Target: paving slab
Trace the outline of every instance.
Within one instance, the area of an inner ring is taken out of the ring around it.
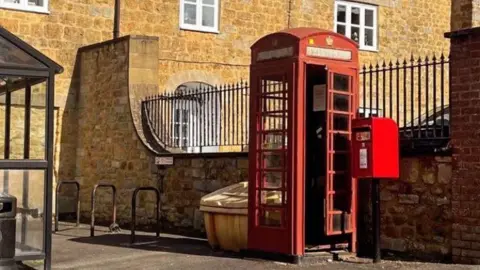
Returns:
[[[396,261],[384,261],[379,264],[373,264],[367,259],[354,259],[347,262],[323,262],[312,265],[294,265],[276,262],[241,258],[239,254],[212,250],[205,239],[192,238],[175,235],[161,234],[161,238],[157,238],[151,233],[137,233],[137,244],[131,245],[129,231],[123,231],[118,234],[109,234],[107,228],[99,227],[94,238],[89,237],[89,228],[83,225],[78,228],[70,226],[61,225],[59,232],[53,235],[53,248],[52,253],[53,269],[191,269],[205,270],[234,269],[265,270],[274,269],[314,269],[337,270],[362,270],[366,269],[411,270],[415,269],[430,270],[448,270],[453,269],[464,270],[480,270],[480,266],[453,265],[429,263]]]

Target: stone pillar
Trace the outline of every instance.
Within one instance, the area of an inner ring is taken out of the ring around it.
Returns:
[[[451,39],[450,74],[451,90],[451,113],[450,118],[452,143],[454,150],[454,166],[452,178],[452,211],[453,215],[452,238],[452,251],[454,263],[480,264],[480,140],[480,83],[478,79],[480,75],[480,27],[474,28],[460,30],[445,34],[446,37]]]

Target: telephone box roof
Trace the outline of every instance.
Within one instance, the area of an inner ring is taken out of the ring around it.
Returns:
[[[291,28],[279,31],[265,36],[256,41],[252,46],[252,48],[256,46],[258,42],[262,40],[272,38],[270,37],[276,36],[287,35],[296,39],[299,41],[312,36],[317,35],[326,35],[335,36],[339,38],[343,39],[351,43],[357,48],[359,47],[359,44],[343,35],[331,31],[318,28],[310,27],[301,27],[297,28]]]

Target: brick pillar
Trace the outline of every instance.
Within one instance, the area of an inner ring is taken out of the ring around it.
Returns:
[[[452,211],[453,215],[452,238],[452,251],[454,263],[480,264],[480,27],[446,33],[446,37],[451,39],[450,71],[451,93],[451,136],[454,149],[454,166],[452,178]]]

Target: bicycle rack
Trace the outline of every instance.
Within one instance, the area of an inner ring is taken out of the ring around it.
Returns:
[[[135,237],[136,217],[136,199],[139,192],[140,191],[154,191],[156,194],[156,222],[157,220],[156,229],[156,236],[158,239],[159,235],[159,231],[160,221],[159,217],[160,207],[160,193],[158,189],[154,187],[139,187],[134,190],[132,198],[132,210],[131,231],[131,243],[132,245],[135,241]]]
[[[116,187],[112,184],[98,184],[94,186],[94,187],[91,194],[91,215],[90,232],[90,236],[94,238],[95,230],[95,213],[96,199],[95,201],[97,188],[111,188],[112,190],[113,211],[112,218],[112,223],[109,228],[111,232],[119,232],[120,230],[119,226],[116,223]]]
[[[60,181],[57,185],[56,189],[55,208],[55,221],[54,232],[58,232],[59,204],[59,192],[61,188],[61,186],[67,184],[76,186],[77,192],[76,198],[77,202],[76,212],[77,216],[76,226],[78,227],[80,223],[80,186],[79,182],[75,181]]]

